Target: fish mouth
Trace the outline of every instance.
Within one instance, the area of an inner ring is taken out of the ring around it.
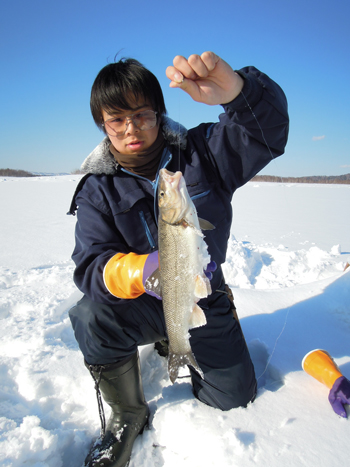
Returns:
[[[171,173],[171,175],[165,174],[165,176],[167,180],[173,187],[173,188],[177,188],[178,185],[182,176],[182,172],[178,171],[174,173]]]
[[[169,171],[166,169],[160,169],[160,175],[159,192],[158,199],[161,217],[164,222],[173,225],[181,223],[185,217],[188,205],[188,203],[185,195],[186,189],[186,184],[182,174],[180,171],[174,173]]]
[[[178,171],[174,173],[169,171],[166,169],[161,169],[159,173],[159,190],[164,192],[168,194],[168,199],[171,198],[176,199],[180,195],[181,197],[180,183],[183,178],[182,173]]]
[[[171,189],[177,190],[178,188],[183,175],[182,176],[182,172],[178,171],[174,173],[175,172],[171,172],[166,169],[161,169],[160,174],[164,181],[170,185]]]

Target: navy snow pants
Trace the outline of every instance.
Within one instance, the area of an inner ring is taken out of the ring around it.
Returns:
[[[240,327],[233,316],[230,302],[226,294],[216,291],[204,302],[199,303],[207,316],[207,325],[190,330],[190,343],[197,361],[204,374],[204,380],[190,367],[194,395],[201,401],[213,407],[224,410],[247,405],[256,396],[256,382],[254,368]],[[116,363],[128,358],[136,352],[138,346],[153,343],[166,338],[166,330],[162,306],[162,302],[146,294],[137,298],[115,306],[97,303],[84,296],[69,312],[76,339],[87,363],[94,365]],[[219,289],[224,290],[224,282]]]

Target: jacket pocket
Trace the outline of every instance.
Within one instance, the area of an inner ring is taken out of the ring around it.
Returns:
[[[207,191],[200,193],[197,194],[193,196],[191,196],[191,199],[194,200],[204,197],[208,195],[209,195],[209,194],[211,190],[207,190]]]
[[[145,254],[157,249],[157,229],[153,214],[153,206],[154,202],[153,198],[142,189],[137,189],[125,193],[119,202],[111,200],[110,205],[112,210],[115,226],[123,240],[128,251],[132,251],[138,254]]]

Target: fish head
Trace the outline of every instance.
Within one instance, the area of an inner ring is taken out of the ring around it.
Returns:
[[[158,197],[159,215],[163,221],[169,224],[175,224],[186,218],[187,212],[193,208],[193,204],[188,194],[184,178],[180,170],[174,173],[169,171],[166,169],[161,169],[159,173],[159,184]]]

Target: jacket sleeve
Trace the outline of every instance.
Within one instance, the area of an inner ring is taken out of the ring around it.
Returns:
[[[125,244],[120,237],[113,221],[113,217],[109,211],[106,203],[100,202],[96,199],[92,200],[88,193],[92,190],[86,187],[94,182],[92,176],[87,182],[77,197],[76,202],[79,207],[77,211],[77,222],[75,232],[75,247],[72,258],[76,266],[73,277],[76,287],[92,300],[97,302],[116,305],[123,299],[130,299],[138,297],[145,292],[143,273],[148,254],[139,254],[127,252]],[[99,191],[94,187],[95,193]]]
[[[227,191],[232,193],[239,187],[246,183],[275,158],[283,154],[288,139],[289,122],[287,101],[284,93],[280,87],[266,75],[253,67],[247,67],[237,71],[244,78],[244,86],[240,95],[230,103],[223,105],[225,112],[219,116],[219,123],[213,124],[203,124],[189,131],[189,138],[200,154],[205,154],[215,169]],[[205,141],[205,147],[198,147],[200,139]],[[201,132],[202,138],[198,138],[198,131]]]

